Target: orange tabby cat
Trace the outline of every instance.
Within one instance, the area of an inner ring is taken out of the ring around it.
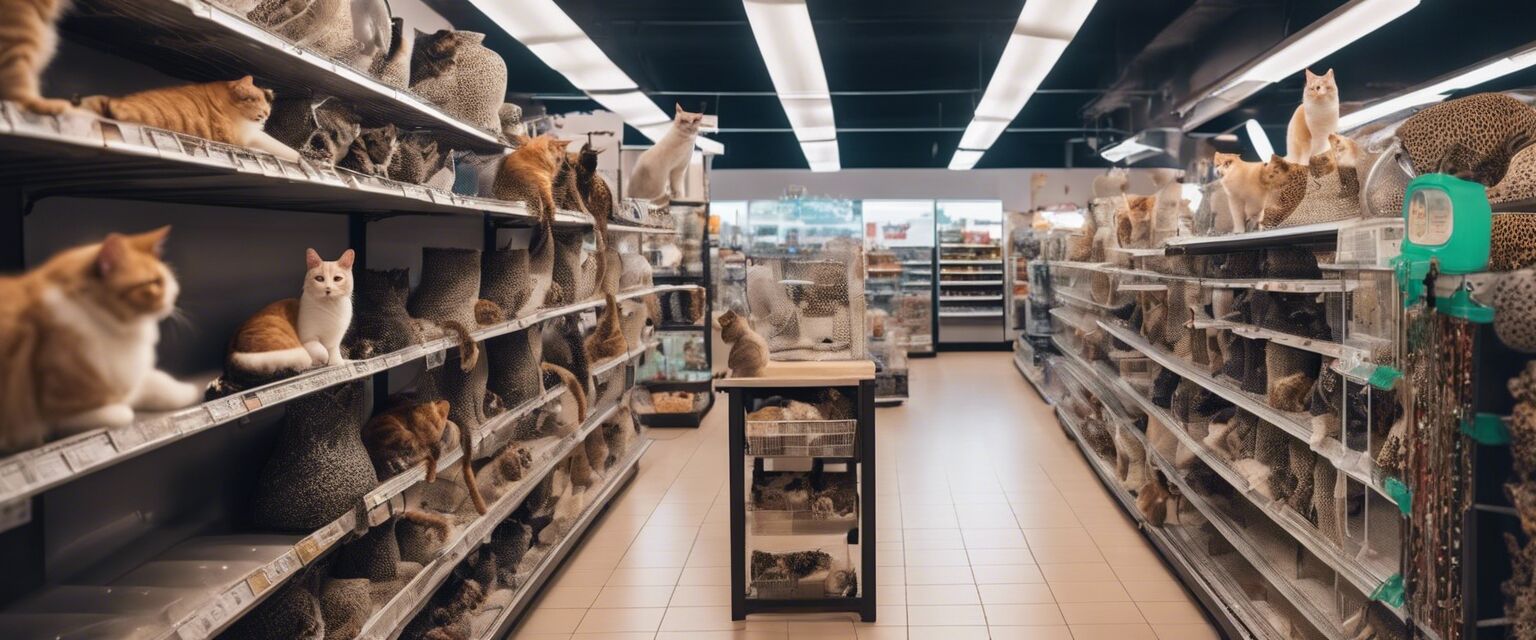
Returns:
[[[41,445],[53,428],[69,432],[102,427],[123,427],[132,423],[135,410],[171,410],[193,405],[202,397],[196,386],[177,381],[155,367],[158,323],[172,314],[180,288],[172,272],[159,258],[169,227],[135,235],[109,234],[103,242],[65,250],[22,276],[0,277],[0,451],[14,451]]]
[[[1265,163],[1242,161],[1239,154],[1215,153],[1213,162],[1220,179],[1221,184],[1228,197],[1228,204],[1234,232],[1238,233],[1256,229],[1262,212],[1267,189],[1261,178]]]
[[[57,40],[56,23],[69,6],[69,0],[0,0],[0,99],[16,101],[24,108],[35,113],[55,115],[63,112],[71,106],[67,100],[42,98],[40,91],[40,76],[55,54]]]
[[[493,185],[494,197],[504,200],[524,202],[532,214],[540,216],[552,216],[558,210],[554,201],[553,182],[560,167],[565,158],[564,154],[569,141],[557,140],[546,133],[532,138],[522,137],[516,138],[517,149],[503,158]]]
[[[438,461],[441,455],[441,437],[448,424],[450,403],[443,400],[419,403],[397,400],[394,405],[374,415],[362,428],[362,440],[382,478],[390,477],[419,462],[425,461],[426,482],[430,483],[436,480]]]
[[[622,330],[619,306],[613,295],[608,295],[606,299],[607,304],[599,318],[596,328],[586,339],[586,348],[590,359],[595,363],[623,355],[628,349]]]
[[[263,127],[271,112],[272,91],[256,87],[251,75],[239,79],[149,90],[122,97],[88,96],[81,100],[81,107],[108,118],[170,130],[223,143],[258,149],[291,161],[300,161],[296,151],[265,133]]]

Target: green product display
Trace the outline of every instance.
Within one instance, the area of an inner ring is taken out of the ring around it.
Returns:
[[[1406,188],[1403,209],[1406,231],[1401,253],[1394,264],[1405,307],[1417,303],[1426,293],[1427,281],[1441,274],[1462,275],[1484,271],[1488,267],[1491,241],[1492,214],[1484,185],[1437,172],[1416,177]],[[1433,301],[1436,308],[1444,313],[1478,323],[1487,323],[1493,320],[1493,310],[1473,300],[1464,287],[1449,297]]]

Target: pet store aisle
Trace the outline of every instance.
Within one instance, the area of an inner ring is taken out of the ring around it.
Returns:
[[[1029,639],[1198,640],[1218,635],[1108,494],[1047,407],[1019,375],[1007,353],[946,353],[935,359],[913,360],[911,401],[878,413],[878,623],[866,626],[847,614],[756,616],[745,622],[730,621],[725,409],[713,410],[700,430],[650,430],[657,442],[642,461],[638,477],[607,513],[513,634],[519,640],[781,638],[878,639]]]

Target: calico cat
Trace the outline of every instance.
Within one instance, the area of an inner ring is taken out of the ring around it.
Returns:
[[[337,261],[326,262],[311,248],[305,251],[307,269],[301,298],[289,298],[272,303],[243,323],[229,343],[227,366],[233,372],[269,376],[277,373],[302,371],[318,365],[338,364],[344,361],[340,348],[342,339],[351,323],[353,280],[351,270],[356,254],[347,249]]]
[[[1262,213],[1267,189],[1261,175],[1266,165],[1260,162],[1246,162],[1237,154],[1218,153],[1214,155],[1214,165],[1227,198],[1233,232],[1238,233],[1256,229]]]
[[[396,398],[391,406],[377,413],[363,426],[361,436],[381,479],[391,477],[420,462],[425,462],[425,481],[429,483],[436,481],[438,463],[442,450],[442,436],[449,423],[449,402],[442,400],[418,403]]]
[[[1289,162],[1277,155],[1273,155],[1260,172],[1260,181],[1265,190],[1265,202],[1260,221],[1260,228],[1271,228],[1283,222],[1295,209],[1304,195],[1309,174],[1307,166]]]
[[[1306,79],[1302,103],[1295,111],[1288,125],[1286,160],[1294,164],[1307,165],[1312,157],[1327,152],[1329,136],[1337,132],[1339,117],[1339,100],[1338,89],[1332,68],[1321,75],[1313,74],[1309,69],[1304,71]]]
[[[164,129],[223,143],[251,148],[270,153],[282,159],[296,162],[300,160],[298,152],[267,134],[262,128],[271,112],[272,91],[255,86],[252,76],[247,75],[239,79],[148,90],[121,97],[89,96],[81,99],[80,107],[104,117]]]
[[[395,163],[399,145],[397,127],[391,123],[380,127],[364,128],[349,147],[347,153],[337,166],[368,175],[379,177],[390,177],[390,166]]]
[[[595,330],[586,339],[587,352],[592,361],[599,362],[625,354],[629,348],[624,338],[620,321],[620,307],[614,297],[610,295],[606,297],[606,305],[598,320]]]
[[[655,145],[645,151],[637,158],[626,187],[627,197],[659,203],[682,196],[684,188],[684,177],[703,117],[703,113],[689,113],[679,105],[675,105],[675,116],[672,127]]]
[[[104,427],[124,427],[132,423],[135,410],[163,411],[183,408],[197,403],[201,395],[196,386],[180,382],[155,367],[158,323],[173,314],[180,287],[173,273],[161,259],[163,245],[171,227],[134,235],[109,234],[103,242],[68,249],[22,275],[0,277],[0,453],[40,446],[53,429],[69,432]]]
[[[728,310],[716,320],[722,340],[731,346],[728,358],[729,373],[733,377],[757,377],[763,374],[769,360],[769,352],[767,342],[751,328],[746,318],[737,314],[734,310]]]
[[[47,115],[61,114],[70,107],[69,100],[42,98],[40,83],[41,74],[51,61],[56,51],[57,37],[56,24],[70,5],[70,0],[0,0],[0,100],[14,101],[30,112]]]

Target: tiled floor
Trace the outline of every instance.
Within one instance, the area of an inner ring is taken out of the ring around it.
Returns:
[[[943,639],[1200,640],[1219,636],[1106,492],[1044,404],[1020,377],[1007,353],[945,353],[936,359],[911,360],[912,399],[901,407],[878,410],[878,622],[864,625],[851,615],[755,616],[744,622],[730,621],[724,395],[701,430],[651,430],[657,443],[642,461],[639,475],[611,507],[526,616],[513,636],[519,640],[679,640],[819,638],[859,640]]]

